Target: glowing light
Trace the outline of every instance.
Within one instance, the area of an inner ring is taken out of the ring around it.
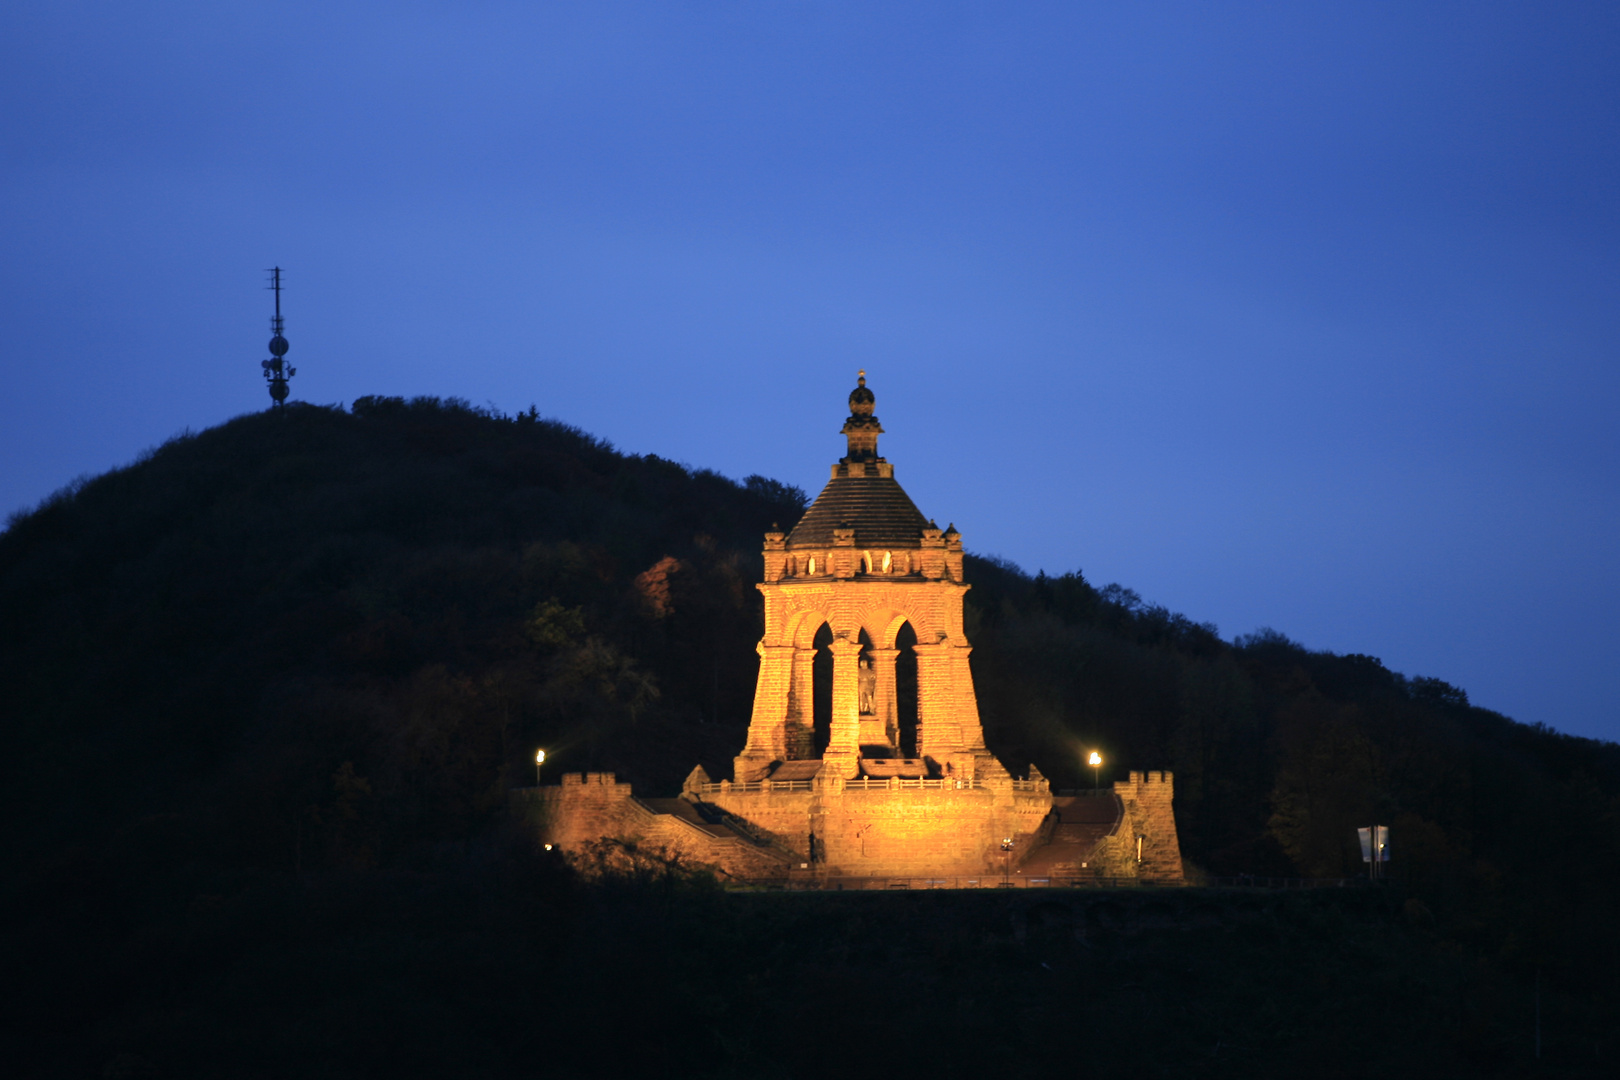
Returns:
[[[547,842],[544,846],[544,850],[549,851],[553,849],[553,845]]]
[[[535,758],[536,765],[543,764],[546,755],[544,750],[537,750]]]
[[[1102,759],[1100,753],[1092,751],[1089,756],[1088,764],[1094,767],[1098,766],[1102,763]]]

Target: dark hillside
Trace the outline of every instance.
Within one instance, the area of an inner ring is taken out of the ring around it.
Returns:
[[[1211,628],[1150,605],[1119,585],[1095,590],[1077,574],[1031,578],[1014,568],[981,562],[975,566],[974,666],[989,740],[1008,762],[1035,761],[1057,784],[1088,784],[1079,750],[1097,746],[1122,768],[1168,767],[1175,770],[1177,817],[1185,854],[1209,873],[1333,877],[1363,873],[1354,829],[1377,822],[1393,828],[1391,878],[1435,914],[1460,942],[1519,971],[1555,971],[1586,991],[1613,996],[1620,952],[1620,745],[1568,736],[1469,706],[1465,692],[1434,679],[1403,677],[1369,656],[1314,653],[1269,630],[1224,644]]]
[[[744,485],[653,457],[628,457],[575,430],[526,415],[506,420],[454,402],[361,399],[351,413],[307,406],[254,415],[172,441],[138,463],[60,495],[0,536],[0,680],[9,697],[4,781],[8,849],[23,854],[101,839],[149,821],[217,834],[222,859],[285,868],[377,864],[425,841],[466,838],[503,807],[505,790],[531,777],[534,746],[551,747],[560,768],[616,768],[655,790],[675,788],[698,758],[715,768],[732,755],[745,729],[755,667],[757,550],[763,529],[803,511],[803,493],[757,477]]]
[[[649,794],[673,793],[694,763],[724,775],[744,738],[757,662],[760,534],[798,519],[805,494],[757,476],[740,483],[653,457],[627,456],[568,426],[448,402],[370,398],[344,410],[293,406],[175,439],[131,466],[68,489],[0,533],[0,839],[0,969],[26,973],[8,1010],[15,1060],[45,1066],[77,1044],[114,1059],[124,1031],[179,1045],[197,1025],[226,1025],[221,1054],[255,1042],[257,985],[315,1048],[352,1014],[372,1034],[436,1008],[456,1041],[532,968],[575,977],[594,971],[591,949],[541,940],[534,919],[586,936],[632,978],[681,980],[674,965],[608,940],[615,918],[673,926],[685,942],[669,954],[743,967],[743,956],[774,956],[752,983],[696,979],[677,1013],[703,1028],[706,1051],[743,1064],[763,1060],[748,1031],[776,1020],[767,995],[830,976],[776,939],[786,930],[846,958],[832,966],[857,982],[849,950],[895,939],[883,919],[753,916],[723,931],[725,900],[675,880],[594,894],[515,843],[503,825],[506,789],[532,782],[532,750],[546,746],[556,770],[612,769]],[[1245,970],[1255,1008],[1309,1026],[1264,987],[1266,964],[1349,965],[1352,954],[1396,965],[1411,1009],[1431,982],[1453,997],[1427,1020],[1453,1042],[1424,1046],[1422,1061],[1444,1060],[1493,1024],[1523,1025],[1522,1003],[1537,977],[1565,1011],[1559,1054],[1604,1053],[1605,1030],[1619,1027],[1620,747],[1560,735],[1471,707],[1461,689],[1388,671],[1375,658],[1314,653],[1270,631],[1233,642],[1122,589],[971,558],[968,631],[988,741],[1012,769],[1035,763],[1062,788],[1091,783],[1080,752],[1101,748],[1111,770],[1174,769],[1184,852],[1210,874],[1357,875],[1356,825],[1393,826],[1392,888],[1378,903],[1273,928]],[[1025,974],[1026,956],[976,923],[964,914],[961,941],[908,939],[896,954],[933,987],[906,1008],[978,1009],[949,983],[967,957]],[[490,1075],[522,1070],[528,1036],[483,1030]],[[1149,949],[1158,964],[1183,946],[1206,975],[1236,955],[1223,937]],[[590,974],[577,1001],[545,1000],[576,1019],[624,992]],[[479,997],[430,1001],[439,971],[490,981]],[[1251,1016],[1247,1037],[1288,1046],[1285,1027]],[[328,947],[348,968],[288,974]],[[1165,1008],[1198,1008],[1196,987],[1165,989]],[[1073,971],[1092,963],[1091,943],[1060,948]],[[1343,992],[1394,993],[1387,982],[1350,982]],[[1002,1010],[1049,1009],[1013,995]],[[768,998],[729,1002],[739,985]]]

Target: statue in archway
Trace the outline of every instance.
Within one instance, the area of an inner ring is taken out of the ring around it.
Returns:
[[[858,681],[859,713],[863,716],[876,716],[877,677],[871,658],[862,656],[859,663]]]

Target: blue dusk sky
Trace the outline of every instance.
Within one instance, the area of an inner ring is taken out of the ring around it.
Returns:
[[[456,396],[511,412],[530,406],[635,451],[820,490],[858,367],[867,369],[897,476],[926,514],[959,527],[970,550],[1129,588],[1232,637],[1269,625],[1312,648],[1373,654],[1394,669],[1456,683],[1478,704],[1573,733],[1620,739],[1620,372],[1620,4],[805,3],[122,3],[10,0],[0,7],[0,364],[0,511],[29,507],[77,476],[129,463],[143,448],[269,405],[261,374],[270,305],[263,268],[282,265],[296,400],[345,404],[364,394]]]

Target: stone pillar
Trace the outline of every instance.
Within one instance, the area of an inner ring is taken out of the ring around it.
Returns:
[[[949,654],[952,647],[944,643],[917,643],[914,648],[918,665],[918,755],[942,761],[960,749],[954,712],[955,695],[951,684],[954,671]]]
[[[760,778],[772,762],[784,759],[786,755],[786,723],[793,672],[794,646],[767,645],[762,642],[756,647],[761,659],[752,715],[746,744],[742,753],[734,760],[734,777],[740,783]]]
[[[788,759],[801,760],[814,758],[814,661],[817,650],[813,648],[794,649],[790,688],[788,693],[786,727],[786,747]]]
[[[847,778],[857,774],[859,725],[858,668],[861,647],[859,641],[840,636],[834,639],[829,646],[834,662],[830,740],[823,757],[825,771]]]
[[[894,751],[898,752],[899,744],[896,674],[896,662],[900,649],[867,649],[867,655],[871,659],[876,677],[876,699],[874,711],[885,734],[885,740]]]
[[[981,752],[985,750],[982,723],[977,706],[976,695],[969,660],[972,649],[968,644],[948,648],[951,684],[953,692],[953,711],[956,720],[958,745],[962,752]]]

